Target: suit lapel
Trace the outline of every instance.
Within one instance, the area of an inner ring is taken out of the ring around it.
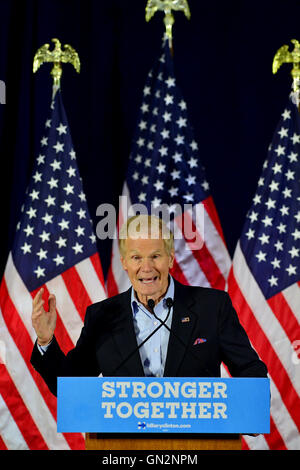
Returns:
[[[176,376],[177,372],[182,361],[187,348],[187,347],[183,345],[188,345],[196,323],[196,315],[192,312],[191,308],[194,303],[192,296],[186,294],[185,287],[174,280],[175,286],[174,300],[173,315],[168,347],[167,355],[164,373],[164,376],[168,377]]]
[[[128,376],[143,376],[144,374],[139,352],[137,349],[138,346],[134,329],[132,312],[130,300],[131,296],[131,288],[126,292],[125,292],[120,300],[119,309],[120,313],[120,317],[116,327],[113,331],[113,338],[121,357],[120,366],[124,360],[124,367],[128,372]],[[132,354],[134,350],[136,352]]]

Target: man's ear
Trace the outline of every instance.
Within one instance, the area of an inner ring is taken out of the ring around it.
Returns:
[[[125,258],[121,255],[120,254],[120,259],[122,266],[125,271],[127,271],[128,267],[127,269],[127,265],[126,258]]]
[[[174,250],[172,250],[170,254],[169,264],[169,268],[172,268],[173,266],[175,255]]]

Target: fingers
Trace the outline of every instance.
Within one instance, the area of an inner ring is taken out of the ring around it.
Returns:
[[[44,288],[41,288],[37,293],[34,298],[33,301],[33,306],[34,306],[41,301],[44,291]]]
[[[55,310],[56,306],[56,299],[54,294],[50,294],[48,301],[49,309],[49,311],[51,311]]]

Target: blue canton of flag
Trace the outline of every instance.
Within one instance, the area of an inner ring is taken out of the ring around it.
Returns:
[[[175,212],[175,204],[196,204],[209,196],[209,185],[206,180],[204,170],[199,160],[198,145],[194,138],[192,128],[188,122],[187,107],[176,84],[173,67],[173,62],[168,45],[168,41],[164,41],[162,54],[160,59],[149,73],[143,91],[143,98],[136,133],[133,141],[127,176],[127,181],[132,202],[146,205],[149,211],[152,205],[153,210],[162,204],[169,204],[170,215]]]
[[[240,242],[242,250],[249,266],[264,295],[268,299],[299,280],[300,276],[300,182],[300,122],[299,111],[290,99],[276,130],[268,154],[253,202],[252,206],[248,213],[246,222]]]
[[[12,251],[12,256],[17,269],[29,291],[32,291],[81,261],[97,252],[96,242],[80,177],[76,162],[76,158],[63,105],[60,91],[57,91],[51,106],[51,117],[46,122],[46,131],[41,140],[41,152],[36,160],[33,176],[26,193],[26,198],[22,210],[21,220],[18,224],[17,231]]]

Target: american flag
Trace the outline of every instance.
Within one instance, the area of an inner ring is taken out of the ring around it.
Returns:
[[[242,234],[237,245],[228,281],[228,290],[242,322],[254,347],[268,368],[271,384],[271,434],[244,438],[244,446],[248,449],[300,449],[300,360],[297,354],[300,344],[300,222],[300,119],[297,107],[290,98],[274,134],[251,207],[248,212]]]
[[[131,205],[141,204],[146,207],[148,213],[161,215],[174,231],[175,237],[175,263],[172,273],[175,278],[185,284],[206,286],[224,289],[231,262],[225,243],[219,220],[200,158],[200,152],[188,119],[187,106],[176,83],[173,67],[173,61],[167,41],[164,40],[161,54],[146,79],[135,135],[133,140],[127,173],[119,209],[118,230],[127,218]],[[120,264],[117,237],[113,240],[112,258],[107,280],[108,295],[113,295],[126,289],[129,285],[128,279]],[[157,212],[165,204],[165,212]]]
[[[57,449],[84,449],[84,436],[80,434],[57,434],[56,417],[56,401],[39,375],[30,365],[30,358],[36,335],[31,323],[32,298],[43,285],[46,299],[50,293],[56,294],[58,319],[55,333],[64,352],[74,347],[81,330],[86,307],[90,304],[106,297],[102,270],[92,226],[79,172],[60,91],[58,91],[51,103],[50,118],[46,121],[45,130],[40,142],[40,152],[36,159],[31,180],[27,189],[20,219],[1,285],[0,304],[0,449],[34,450]]]

